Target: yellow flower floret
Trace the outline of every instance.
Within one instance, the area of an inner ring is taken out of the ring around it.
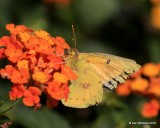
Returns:
[[[48,79],[47,75],[43,72],[38,71],[36,72],[32,75],[32,78],[36,81],[41,82],[39,83],[44,83],[48,81]]]
[[[65,75],[58,72],[55,72],[53,76],[55,81],[57,81],[63,83],[67,83],[68,80],[66,76]]]
[[[29,70],[28,63],[28,61],[26,60],[20,60],[22,61],[18,61],[17,65],[18,69],[24,68],[25,69]]]

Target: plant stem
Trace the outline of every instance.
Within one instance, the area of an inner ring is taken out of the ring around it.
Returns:
[[[21,99],[16,100],[14,103],[13,103],[6,109],[4,111],[0,112],[0,117],[13,108],[16,104],[20,103]]]

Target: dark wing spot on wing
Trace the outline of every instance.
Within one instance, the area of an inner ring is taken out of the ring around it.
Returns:
[[[89,89],[87,88],[91,85],[87,83],[84,83],[82,84],[84,89]]]
[[[109,64],[111,60],[107,60],[106,63],[107,64]]]
[[[98,81],[99,84],[103,82],[99,81]]]

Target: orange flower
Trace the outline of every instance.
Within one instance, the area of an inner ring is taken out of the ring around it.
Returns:
[[[10,43],[10,37],[6,36],[3,36],[0,40],[0,44],[1,46],[5,46]]]
[[[154,6],[151,11],[151,24],[154,28],[159,29],[160,29],[160,15],[159,17],[160,11],[160,6],[158,5],[159,6]]]
[[[51,35],[45,31],[41,30],[38,31],[35,31],[34,33],[38,38],[47,39],[49,39],[47,38]]]
[[[6,45],[10,42],[9,37],[5,36],[3,36],[0,40],[0,47],[1,45],[0,52],[0,59],[4,58],[5,56],[5,51],[4,53]],[[4,47],[4,48],[3,49],[3,47]]]
[[[42,39],[47,40],[50,45],[53,45],[54,43],[51,39],[50,34],[45,31],[41,30],[37,31],[34,32],[34,33],[38,38]]]
[[[26,88],[25,86],[17,84],[14,84],[12,87],[11,91],[9,92],[10,100],[15,100],[22,97],[24,94],[24,92]]]
[[[150,0],[152,4],[156,4],[154,5],[160,4],[160,0]]]
[[[9,65],[6,66],[5,69],[0,69],[0,73],[2,78],[7,78],[17,86],[13,86],[10,95],[11,99],[14,99],[24,96],[23,103],[28,106],[33,106],[37,108],[41,106],[39,102],[40,100],[39,96],[41,95],[41,91],[47,93],[47,97],[50,97],[50,99],[47,99],[47,105],[51,107],[58,105],[58,100],[61,100],[63,98],[67,99],[69,91],[68,83],[72,80],[76,80],[77,76],[70,67],[65,65],[64,54],[64,49],[70,49],[69,45],[66,42],[62,37],[57,37],[55,38],[50,36],[50,34],[42,30],[38,31],[34,31],[30,29],[23,25],[16,26],[13,24],[6,25],[6,29],[10,31],[11,35],[0,38],[0,59],[5,58],[9,60]],[[25,88],[22,84],[26,85],[28,89]],[[22,85],[22,87],[17,85]],[[25,94],[23,93],[25,89]]]
[[[31,35],[27,32],[19,32],[17,36],[18,39],[22,42],[27,42],[30,38]]]
[[[71,48],[70,47],[66,42],[64,38],[60,37],[56,37],[56,41],[57,39],[56,44],[56,45],[60,45],[65,49],[66,48],[67,49]],[[57,43],[57,41],[58,41],[58,42]]]
[[[23,103],[27,106],[33,106],[38,104],[39,107],[40,98],[39,97],[41,94],[41,90],[39,88],[35,87],[29,87],[27,91],[26,89],[24,93]]]
[[[36,53],[34,50],[29,50],[31,51],[26,52],[26,56],[25,57],[29,62],[29,67],[32,71],[35,66],[36,66],[37,62]]]
[[[54,55],[50,55],[46,58],[49,59],[50,63],[49,61],[48,66],[51,68],[53,68],[57,70],[61,67],[62,63],[63,65],[64,63],[61,57],[58,57]]]
[[[11,82],[14,83],[21,84],[28,83],[28,81],[30,77],[29,71],[26,69],[22,69],[18,70],[14,68],[11,75],[10,76]]]
[[[6,27],[6,29],[10,31],[11,34],[15,35],[19,33],[20,32],[29,31],[27,32],[32,32],[32,30],[23,25],[19,25],[15,26],[14,24],[7,24]]]
[[[16,49],[22,50],[24,47],[23,43],[18,40],[17,36],[13,35],[12,35],[8,38],[10,39],[10,43],[7,45],[5,46],[9,47],[7,46],[12,44]]]
[[[61,73],[65,75],[69,80],[76,80],[77,79],[77,75],[72,71],[70,67],[65,65],[66,66],[62,66],[62,70]]]
[[[12,24],[7,24],[6,27],[6,29],[10,31],[10,32],[13,31],[14,31],[14,26],[16,25]]]
[[[36,44],[35,48],[36,52],[44,54],[53,54],[54,52],[53,48],[52,47],[47,40],[41,39],[40,38],[38,44]]]
[[[141,92],[146,90],[149,85],[148,81],[147,80],[140,77],[132,81],[131,85],[130,86],[131,90],[136,91],[140,91]]]
[[[148,93],[153,94],[156,96],[160,97],[160,85],[153,85],[148,89]]]
[[[46,68],[48,63],[45,63],[44,59],[46,58],[40,57],[39,56],[37,63],[37,67],[42,68]]]
[[[151,78],[150,81],[150,86],[148,90],[148,93],[154,94],[156,96],[160,97],[160,77],[158,78]]]
[[[61,84],[60,82],[54,81],[53,82],[49,82],[48,84],[47,91],[49,95],[53,98],[57,100],[61,100],[63,98],[67,99],[68,98],[69,88],[66,84]]]
[[[149,102],[144,104],[141,110],[141,112],[142,116],[146,118],[150,118],[158,116],[160,106],[159,108],[159,102],[157,100],[153,99]]]
[[[28,63],[28,61],[26,60],[20,60],[22,61],[18,61],[17,66],[19,70],[23,68],[29,70]]]
[[[57,54],[63,54],[64,53],[64,49],[70,49],[69,45],[68,45],[62,37],[55,37],[57,38],[52,38],[52,39],[56,46],[55,51]]]
[[[6,64],[5,69],[1,69],[0,72],[2,78],[5,78],[10,79],[10,75],[11,75],[13,70],[13,66],[11,65],[7,65]]]
[[[137,94],[140,94],[144,96],[153,97],[157,99],[152,100],[144,105],[141,111],[142,116],[146,117],[147,118],[154,117],[158,116],[158,112],[160,107],[159,105],[160,105],[158,101],[159,101],[160,93],[160,64],[158,64],[148,63],[144,65],[138,72],[131,76],[131,79],[126,81],[130,81],[123,84],[121,84],[121,85],[117,87],[116,92],[121,96],[126,96],[130,94],[131,93],[141,92]]]
[[[38,82],[42,83],[46,83],[48,80],[49,79],[47,75],[43,72],[38,71],[36,72],[32,75],[32,77],[33,79]]]
[[[57,81],[61,83],[67,83],[68,81],[67,77],[65,75],[58,72],[55,72],[53,76],[55,81]]]
[[[160,63],[158,63],[157,66],[159,69],[160,71]]]
[[[5,50],[5,54],[11,62],[15,63],[23,58],[23,54],[24,55],[21,49],[17,49],[13,44],[11,44],[7,45],[7,48]]]
[[[125,83],[121,84],[118,85],[116,89],[116,93],[121,96],[127,96],[131,93],[130,86],[131,81],[129,80],[128,79]]]
[[[142,71],[143,69],[142,73],[146,76],[151,77],[157,76],[160,72],[160,70],[157,65],[152,63],[149,63],[144,65]]]
[[[136,78],[140,76],[141,76],[142,72],[142,68],[141,67],[138,71],[131,75],[131,78]]]
[[[4,52],[4,48],[0,48],[0,59],[4,58],[5,56]]]
[[[32,35],[28,40],[29,41],[24,42],[24,46],[28,49],[33,50],[35,50],[35,46],[39,43],[39,39],[35,36]]]

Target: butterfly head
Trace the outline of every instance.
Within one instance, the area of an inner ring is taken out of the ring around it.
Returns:
[[[77,49],[73,48],[74,49],[64,49],[64,55],[67,56],[73,57],[77,57],[79,53]]]

